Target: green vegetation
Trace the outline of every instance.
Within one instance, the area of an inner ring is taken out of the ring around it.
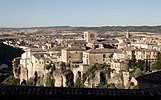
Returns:
[[[64,71],[66,69],[66,65],[65,62],[61,62],[60,65],[62,71]]]
[[[79,76],[76,80],[75,85],[76,88],[84,88],[85,87],[83,83],[83,82]]]
[[[83,84],[88,77],[88,80],[92,79],[93,80],[97,71],[100,71],[100,84],[97,86],[100,88],[108,88],[109,86],[107,83],[108,80],[106,79],[110,77],[111,72],[115,71],[113,70],[115,69],[111,69],[110,66],[105,63],[103,64],[97,64],[97,63],[93,65],[83,76]]]
[[[114,83],[110,83],[109,85],[108,83],[108,88],[115,88],[115,84]]]
[[[45,67],[48,71],[50,68],[53,72],[55,69],[55,64],[54,63],[50,63],[46,65],[45,66]]]
[[[48,75],[46,81],[46,86],[50,87],[54,87],[55,85],[55,79]]]
[[[66,78],[66,86],[69,87],[74,87],[74,81],[73,83],[74,76],[73,72],[69,69],[70,70],[66,70],[65,69],[64,74]]]
[[[159,53],[157,59],[157,61],[153,64],[152,69],[153,70],[161,70],[161,53]]]
[[[132,52],[132,57],[129,61],[129,68],[136,68],[136,60],[135,55],[133,50]]]
[[[35,79],[31,78],[30,79],[26,81],[26,85],[29,86],[35,86],[34,80]]]
[[[130,77],[137,77],[142,74],[150,70],[149,69],[150,66],[148,66],[148,60],[136,60],[134,53],[134,50],[132,53],[132,58],[133,59],[129,60],[128,66],[129,64],[129,69],[133,70],[128,72],[130,72]]]
[[[15,77],[12,75],[10,75],[7,79],[2,82],[2,84],[11,85],[20,85],[20,79],[13,78]]]

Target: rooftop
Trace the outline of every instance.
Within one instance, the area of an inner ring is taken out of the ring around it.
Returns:
[[[91,100],[97,100],[113,99],[117,100],[134,99],[151,99],[153,100],[158,99],[156,100],[160,99],[161,93],[161,89],[157,88],[151,89],[113,89],[89,88],[74,88],[56,87],[46,87],[38,86],[40,87],[30,86],[18,86],[6,85],[0,84],[0,96],[1,100],[4,99],[6,100],[21,99],[25,100],[24,99],[49,100],[55,99],[58,100],[73,100],[71,99],[78,100],[86,99]]]
[[[148,73],[147,73],[136,78],[138,81],[142,81],[149,82],[156,83],[160,84],[161,82],[161,70],[159,71]]]
[[[112,53],[119,52],[119,49],[109,49],[103,48],[101,49],[91,49],[88,51],[86,52],[93,53]]]

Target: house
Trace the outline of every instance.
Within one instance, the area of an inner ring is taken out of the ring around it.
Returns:
[[[57,62],[61,61],[61,49],[66,48],[63,46],[58,46],[54,47],[50,49],[49,48],[49,53],[51,58],[53,62]]]
[[[130,44],[132,45],[130,46],[134,46],[140,49],[142,48],[147,49],[154,49],[154,48],[156,44],[155,43],[151,43],[139,42],[134,42]]]
[[[135,49],[135,47],[127,46],[129,47],[124,47],[120,49],[119,48],[119,52],[115,52],[113,55],[113,59],[128,59],[126,60],[131,59],[132,55],[132,53]]]
[[[28,68],[29,71],[27,72],[30,73],[31,71],[31,78],[35,73],[36,72],[37,72],[39,76],[40,75],[42,74],[43,76],[45,74],[45,70],[46,70],[45,66],[50,64],[52,61],[49,56],[49,54],[45,53],[35,53],[37,54],[33,54],[32,57],[32,61],[33,67]]]
[[[83,51],[87,50],[85,48],[77,47],[68,47],[63,49],[62,48],[61,53],[62,61],[66,63],[78,63],[83,62]]]
[[[135,52],[135,56],[137,60],[141,60],[150,59],[157,59],[158,53],[159,52],[155,50],[143,49],[136,49]]]
[[[97,39],[97,33],[93,31],[87,31],[85,32],[84,33],[84,39],[87,43],[87,46],[91,48],[94,48],[94,43]]]
[[[128,62],[125,60],[121,61],[123,60],[111,60],[110,67],[111,65],[111,69],[114,69],[116,73],[119,73],[121,71],[128,71]]]
[[[104,48],[100,49],[91,49],[83,52],[83,64],[87,64],[90,65],[96,63],[111,63],[109,61],[112,56],[113,53],[118,52],[118,49],[109,49]]]
[[[30,48],[26,49],[24,53],[21,55],[20,64],[19,65],[21,70],[20,71],[20,81],[24,80],[28,80],[29,78],[33,77],[35,70],[34,69],[35,65],[33,65],[37,62],[33,61],[36,59],[32,56],[35,54],[40,53],[46,53],[46,51],[40,48]]]

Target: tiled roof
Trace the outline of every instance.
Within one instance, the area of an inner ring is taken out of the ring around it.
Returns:
[[[87,52],[91,53],[112,53],[119,52],[119,49],[109,49],[104,48],[100,49],[92,49]]]
[[[0,98],[6,99],[9,100],[6,98],[12,97],[11,100],[12,100],[16,98],[19,100],[20,99],[32,98],[32,100],[34,99],[33,96],[36,96],[36,100],[41,98],[43,100],[48,98],[52,99],[50,98],[62,100],[69,99],[74,99],[80,100],[84,99],[88,100],[90,99],[94,100],[99,99],[97,100],[103,99],[107,99],[112,97],[118,100],[120,100],[120,98],[122,98],[121,100],[128,98],[134,99],[139,98],[145,99],[145,97],[146,97],[153,100],[156,99],[161,96],[161,89],[157,88],[153,89],[113,89],[89,88],[74,88],[56,87],[46,87],[38,86],[40,87],[30,86],[13,86],[11,85],[9,86],[1,84],[0,87]],[[44,98],[44,99],[42,98],[43,96]]]
[[[117,40],[107,40],[107,43],[119,43],[119,41]]]
[[[139,51],[144,52],[142,51],[151,52],[157,52],[157,51],[153,49],[148,49],[142,48],[140,49],[135,49],[135,51]]]
[[[135,47],[130,47],[132,46],[128,47],[120,48],[124,51],[131,51],[135,50]]]
[[[160,84],[161,82],[161,71],[155,71],[157,72],[153,72],[145,74],[144,74],[136,78],[139,82],[140,81],[151,82]]]
[[[53,48],[52,48],[48,51],[62,51],[60,50],[66,47],[58,46]]]
[[[69,40],[67,41],[66,42],[66,43],[71,44],[71,43],[78,44],[86,44],[88,43],[84,40]]]
[[[64,48],[64,50],[71,51],[85,51],[87,49],[75,47],[66,47],[68,48]]]
[[[41,48],[30,48],[31,52],[44,52],[46,51]]]
[[[45,53],[37,53],[32,55],[34,56],[34,57],[38,59],[43,59],[45,61],[52,61],[50,59],[44,56],[44,55],[48,55],[49,57],[49,54]]]

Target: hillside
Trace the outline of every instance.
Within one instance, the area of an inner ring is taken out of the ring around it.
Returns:
[[[76,31],[80,31],[93,30],[98,32],[99,33],[103,33],[107,31],[119,31],[123,32],[124,31],[128,31],[126,30],[133,32],[152,32],[161,33],[161,26],[103,26],[101,27],[79,27],[72,30]]]
[[[1,43],[0,44],[0,65],[4,63],[8,65],[9,65],[10,69],[11,69],[12,64],[12,60],[16,57],[20,57],[21,55],[24,51],[21,50],[21,49],[10,47],[12,46],[5,45]]]

